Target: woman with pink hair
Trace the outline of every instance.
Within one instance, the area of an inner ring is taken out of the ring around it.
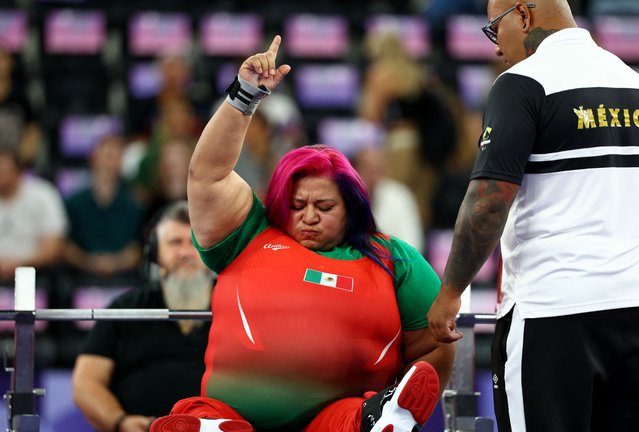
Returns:
[[[267,96],[292,69],[287,65],[275,66],[281,38],[276,35],[267,51],[251,56],[241,65],[237,78],[227,91],[229,96],[205,127],[192,157],[188,182],[188,197],[194,242],[205,264],[220,275],[212,299],[213,318],[205,360],[206,370],[202,381],[201,396],[178,401],[170,414],[152,423],[151,432],[245,431],[347,431],[412,432],[427,421],[450,375],[454,357],[454,346],[435,342],[428,330],[426,315],[439,290],[440,280],[418,251],[406,243],[378,232],[364,184],[344,155],[330,147],[319,145],[298,148],[286,154],[276,166],[263,204],[246,182],[234,171],[251,118],[261,99]]]

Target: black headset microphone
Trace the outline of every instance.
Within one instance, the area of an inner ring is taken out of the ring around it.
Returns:
[[[166,209],[169,206],[164,206],[152,216],[147,234],[147,238],[143,250],[143,261],[142,270],[143,276],[148,282],[149,280],[151,286],[154,286],[156,282],[159,282],[160,278],[159,249],[158,226]]]
[[[143,249],[143,261],[142,270],[143,276],[151,285],[160,280],[158,257],[158,245],[157,226],[153,226],[148,233],[148,237]]]
[[[158,263],[158,243],[157,226],[154,226],[149,233],[148,240],[145,246],[145,250],[147,261],[151,263]]]
[[[151,219],[151,223],[148,224],[149,228],[147,232],[147,238],[143,250],[143,258],[142,269],[143,277],[149,282],[149,286],[158,287],[162,277],[160,270],[162,267],[159,262],[159,242],[158,227],[163,220],[167,212],[175,211],[175,209],[179,210],[181,205],[186,205],[181,202],[173,202],[163,206],[155,213]]]

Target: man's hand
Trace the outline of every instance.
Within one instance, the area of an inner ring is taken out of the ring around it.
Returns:
[[[120,432],[148,432],[151,424],[155,419],[155,417],[149,417],[138,415],[127,415],[123,420],[120,426]]]
[[[239,76],[245,80],[256,86],[264,85],[268,89],[272,91],[276,88],[280,81],[288,74],[291,69],[289,65],[285,64],[277,67],[276,63],[276,59],[281,41],[281,37],[276,34],[269,48],[266,52],[255,54],[244,61],[241,66],[239,72]]]
[[[455,320],[461,305],[461,293],[456,293],[453,289],[443,286],[431,307],[427,315],[428,319],[428,328],[437,341],[448,343],[454,342],[462,338],[463,334],[455,329]]]

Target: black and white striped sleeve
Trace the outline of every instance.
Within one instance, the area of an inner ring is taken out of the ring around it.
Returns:
[[[484,178],[501,180],[517,184],[521,184],[529,157],[538,138],[538,126],[545,95],[543,87],[537,81],[525,76],[509,73],[505,73],[496,80],[489,94],[483,122],[483,129],[478,144],[478,151],[471,179]]]

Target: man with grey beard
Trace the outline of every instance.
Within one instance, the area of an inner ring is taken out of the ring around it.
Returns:
[[[175,401],[185,397],[195,396],[200,393],[200,384],[204,369],[203,361],[210,322],[181,320],[177,321],[98,321],[90,333],[83,350],[76,360],[72,379],[74,400],[90,424],[98,430],[112,432],[146,432],[155,417],[168,414]],[[171,310],[209,310],[215,276],[202,262],[191,240],[191,229],[187,201],[177,201],[162,209],[149,235],[145,258],[149,276],[147,286],[131,290],[118,297],[110,304],[108,308],[167,308]]]

